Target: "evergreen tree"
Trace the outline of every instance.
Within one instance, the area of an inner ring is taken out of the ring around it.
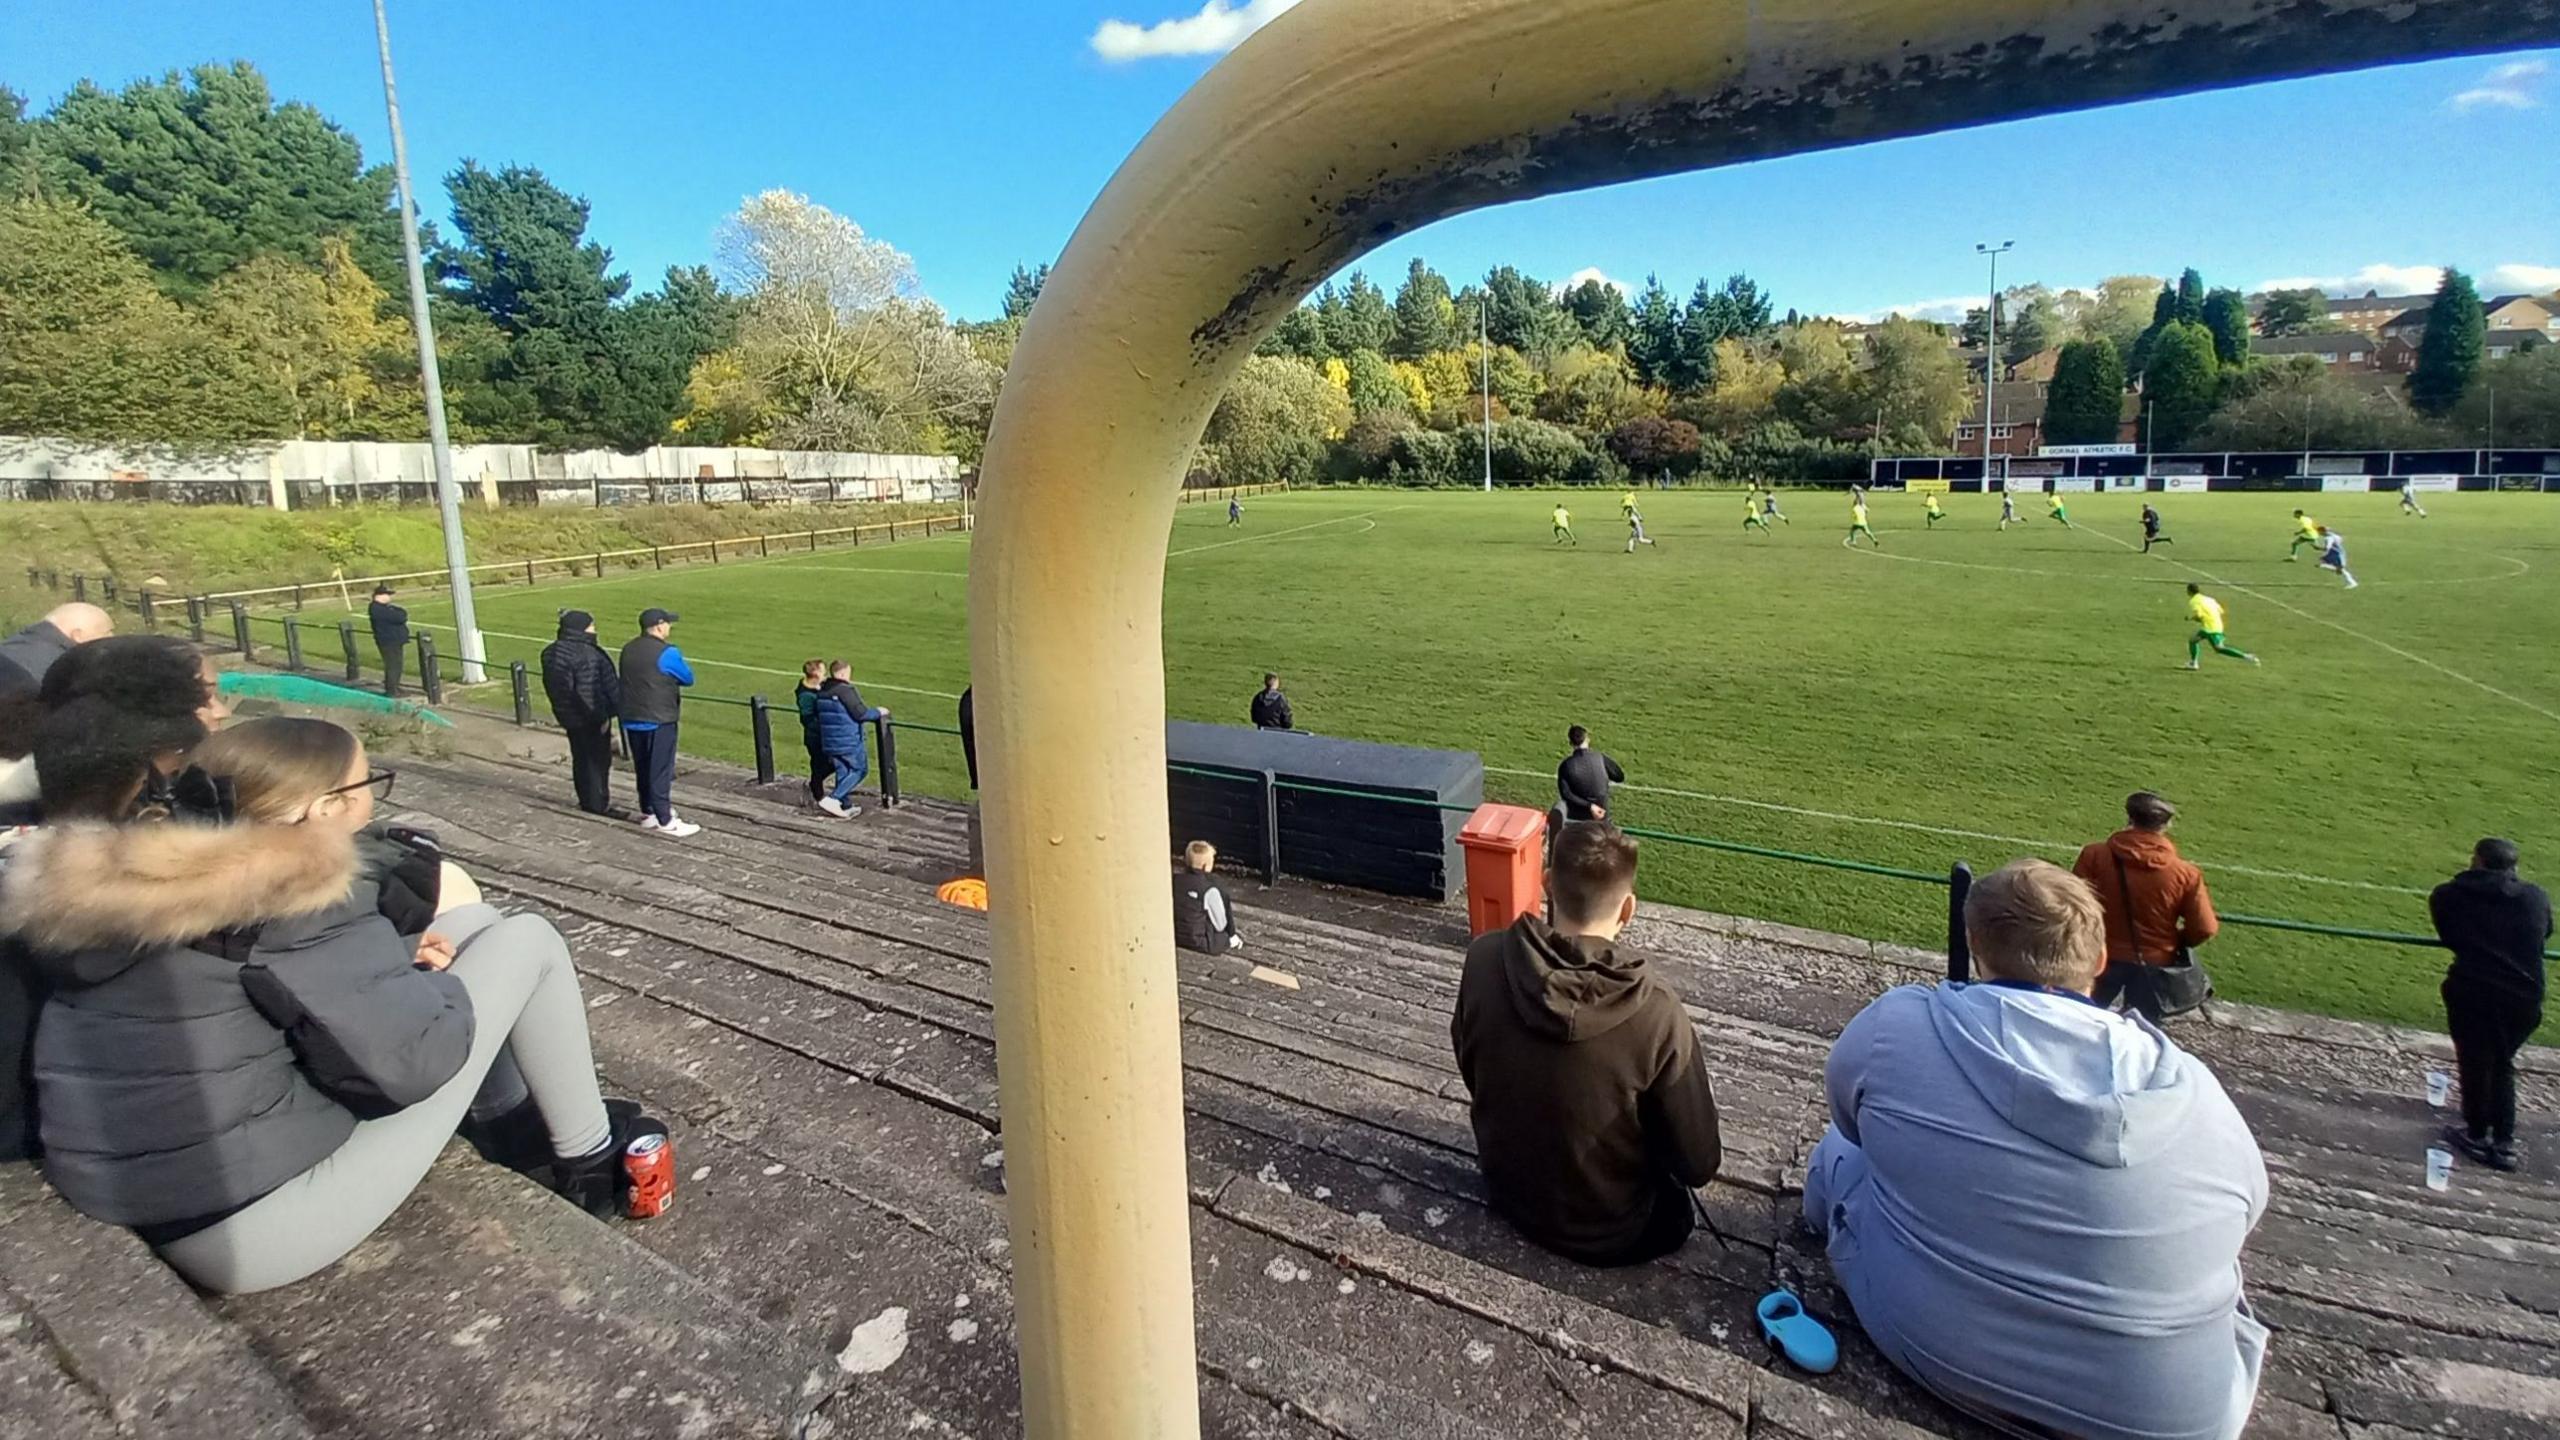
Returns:
[[[2329,328],[2327,300],[2320,290],[2312,288],[2270,290],[2264,297],[2258,323],[2260,332],[2270,338],[2321,333]]]
[[[2220,366],[2211,333],[2202,324],[2177,319],[2163,329],[2156,341],[2145,378],[2144,400],[2151,408],[2155,449],[2177,449],[2207,419],[2220,399]]]
[[[1311,306],[1302,304],[1294,309],[1285,317],[1258,349],[1259,354],[1296,358],[1319,363],[1332,355],[1319,315]]]
[[[2048,391],[2043,434],[2054,444],[2104,444],[2116,441],[2125,383],[2124,366],[2111,341],[2101,338],[2068,342],[2062,347]]]
[[[1603,350],[1627,344],[1631,316],[1625,297],[1616,286],[1604,280],[1594,278],[1585,280],[1566,292],[1562,299],[1562,307],[1578,328],[1582,339],[1591,346]]]
[[[168,292],[186,298],[252,255],[273,251],[316,266],[324,237],[345,235],[358,262],[387,289],[402,278],[401,247],[388,167],[365,168],[357,141],[305,104],[277,105],[262,75],[246,61],[138,82],[112,94],[84,80],[32,128],[32,160],[46,193],[84,202],[123,235]]]
[[[2128,373],[2137,377],[2147,374],[2151,358],[2161,335],[2178,317],[2178,295],[2175,287],[2162,287],[2154,301],[2152,319],[2135,342],[2127,359]]]
[[[1052,269],[1049,263],[1043,262],[1031,267],[1017,265],[1012,273],[1002,302],[1001,317],[1008,320],[1019,320],[1027,317]]]
[[[1544,361],[1580,337],[1576,327],[1559,307],[1549,286],[1510,266],[1500,266],[1488,274],[1484,285],[1492,343],[1517,350],[1533,359]]]
[[[1680,315],[1678,305],[1656,275],[1649,273],[1630,316],[1629,356],[1640,379],[1646,384],[1669,387],[1680,364]]]
[[[1409,265],[1408,273],[1394,300],[1394,334],[1388,353],[1394,358],[1412,361],[1462,342],[1454,333],[1455,311],[1449,286],[1445,278],[1417,257]]]
[[[36,127],[26,120],[24,98],[5,85],[0,85],[0,204],[20,197],[26,188],[27,170]]]
[[[2204,307],[2207,294],[2201,274],[2190,266],[2182,271],[2175,293],[2175,318],[2180,321],[2196,324],[2204,324]]]
[[[1724,292],[1703,278],[1697,284],[1681,316],[1677,359],[1667,382],[1675,389],[1699,389],[1711,385],[1715,379],[1716,342],[1729,337],[1739,337],[1732,308]]]
[[[2062,337],[2063,323],[2059,306],[2051,295],[2039,291],[2021,306],[2014,318],[2005,321],[2001,332],[2002,358],[2005,365],[2013,368],[2023,364],[2058,344]]]
[[[1348,357],[1362,350],[1382,352],[1394,341],[1395,317],[1383,291],[1360,271],[1354,270],[1338,293],[1337,306],[1328,318],[1328,338],[1335,354]]]
[[[2238,290],[2218,288],[2211,291],[2203,300],[2201,321],[2214,338],[2218,359],[2225,367],[2244,364],[2250,354],[2251,324],[2245,299]]]
[[[2482,365],[2485,348],[2485,314],[2471,278],[2447,266],[2432,304],[2408,386],[2412,406],[2424,415],[2442,417],[2457,405]]]

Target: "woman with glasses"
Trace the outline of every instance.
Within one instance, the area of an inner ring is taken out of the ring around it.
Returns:
[[[34,1063],[48,1179],[84,1213],[132,1228],[200,1287],[233,1294],[285,1285],[332,1264],[379,1226],[413,1189],[480,1098],[488,1132],[539,1135],[542,1164],[521,1164],[593,1214],[616,1210],[624,1144],[665,1127],[599,1094],[577,978],[564,940],[547,921],[475,903],[444,907],[421,933],[404,935],[385,890],[400,862],[368,837],[377,801],[394,783],[350,732],[322,720],[274,717],[243,722],[204,741],[167,799],[125,824],[82,822],[46,828],[20,844],[0,885],[0,924],[56,982],[38,1031]]]

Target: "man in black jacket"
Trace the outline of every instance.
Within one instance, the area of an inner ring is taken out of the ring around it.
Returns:
[[[377,584],[372,593],[368,609],[368,621],[384,672],[383,694],[396,697],[400,691],[407,650],[411,637],[408,613],[405,608],[391,603],[392,589],[388,584]]]
[[[2476,844],[2471,867],[2431,892],[2430,909],[2438,935],[2454,956],[2442,986],[2449,1032],[2456,1051],[2464,1126],[2448,1136],[2469,1157],[2495,1170],[2514,1170],[2515,1055],[2541,1023],[2545,983],[2543,951],[2553,932],[2553,912],[2546,892],[2518,876],[2519,853],[2512,841],[2490,837]]]
[[[618,819],[631,817],[610,803],[610,781],[613,759],[612,730],[620,710],[621,688],[615,664],[601,649],[592,615],[580,610],[562,611],[556,640],[541,652],[542,681],[556,720],[567,736],[579,808],[588,813]]]
[[[1281,689],[1280,678],[1273,672],[1264,675],[1263,687],[1251,701],[1250,719],[1258,729],[1287,731],[1295,728],[1291,704]]]
[[[675,813],[670,792],[675,771],[682,688],[694,684],[694,672],[669,637],[678,615],[653,606],[639,616],[640,633],[624,646],[619,657],[622,726],[635,771],[643,828],[670,838],[686,838],[699,833],[700,827]]]
[[[1560,807],[1565,821],[1590,821],[1608,818],[1612,784],[1624,782],[1626,776],[1616,760],[1592,748],[1587,728],[1578,724],[1569,727],[1568,738],[1572,750],[1558,766],[1557,779]]]

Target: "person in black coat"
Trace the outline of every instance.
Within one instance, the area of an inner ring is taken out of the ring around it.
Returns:
[[[1557,781],[1562,818],[1566,821],[1588,821],[1608,818],[1612,785],[1624,782],[1626,774],[1614,759],[1592,748],[1587,728],[1578,724],[1569,727],[1568,738],[1572,750],[1558,766]]]
[[[399,694],[411,633],[407,609],[391,602],[392,588],[387,584],[377,584],[371,595],[368,611],[368,622],[384,672],[383,694],[394,697]]]
[[[556,640],[541,652],[542,681],[555,718],[567,737],[578,804],[585,813],[625,820],[630,814],[610,804],[614,722],[620,712],[621,686],[615,661],[601,649],[593,616],[579,609],[561,612]]]
[[[2459,1150],[2492,1169],[2515,1169],[2515,1055],[2540,1025],[2546,981],[2543,951],[2553,933],[2553,914],[2548,894],[2518,876],[2519,853],[2512,841],[2488,837],[2476,845],[2470,867],[2430,893],[2430,912],[2440,939],[2454,954],[2441,990],[2460,1081],[2464,1126],[2448,1135]]]
[[[1274,673],[1265,673],[1263,687],[1254,697],[1250,706],[1250,719],[1258,729],[1287,731],[1295,729],[1293,712],[1290,702],[1282,691],[1279,676]]]

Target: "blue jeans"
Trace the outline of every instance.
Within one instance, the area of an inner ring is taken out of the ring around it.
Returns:
[[[826,757],[833,770],[832,798],[841,804],[850,800],[859,784],[867,777],[869,770],[867,754],[855,755],[831,755]]]

